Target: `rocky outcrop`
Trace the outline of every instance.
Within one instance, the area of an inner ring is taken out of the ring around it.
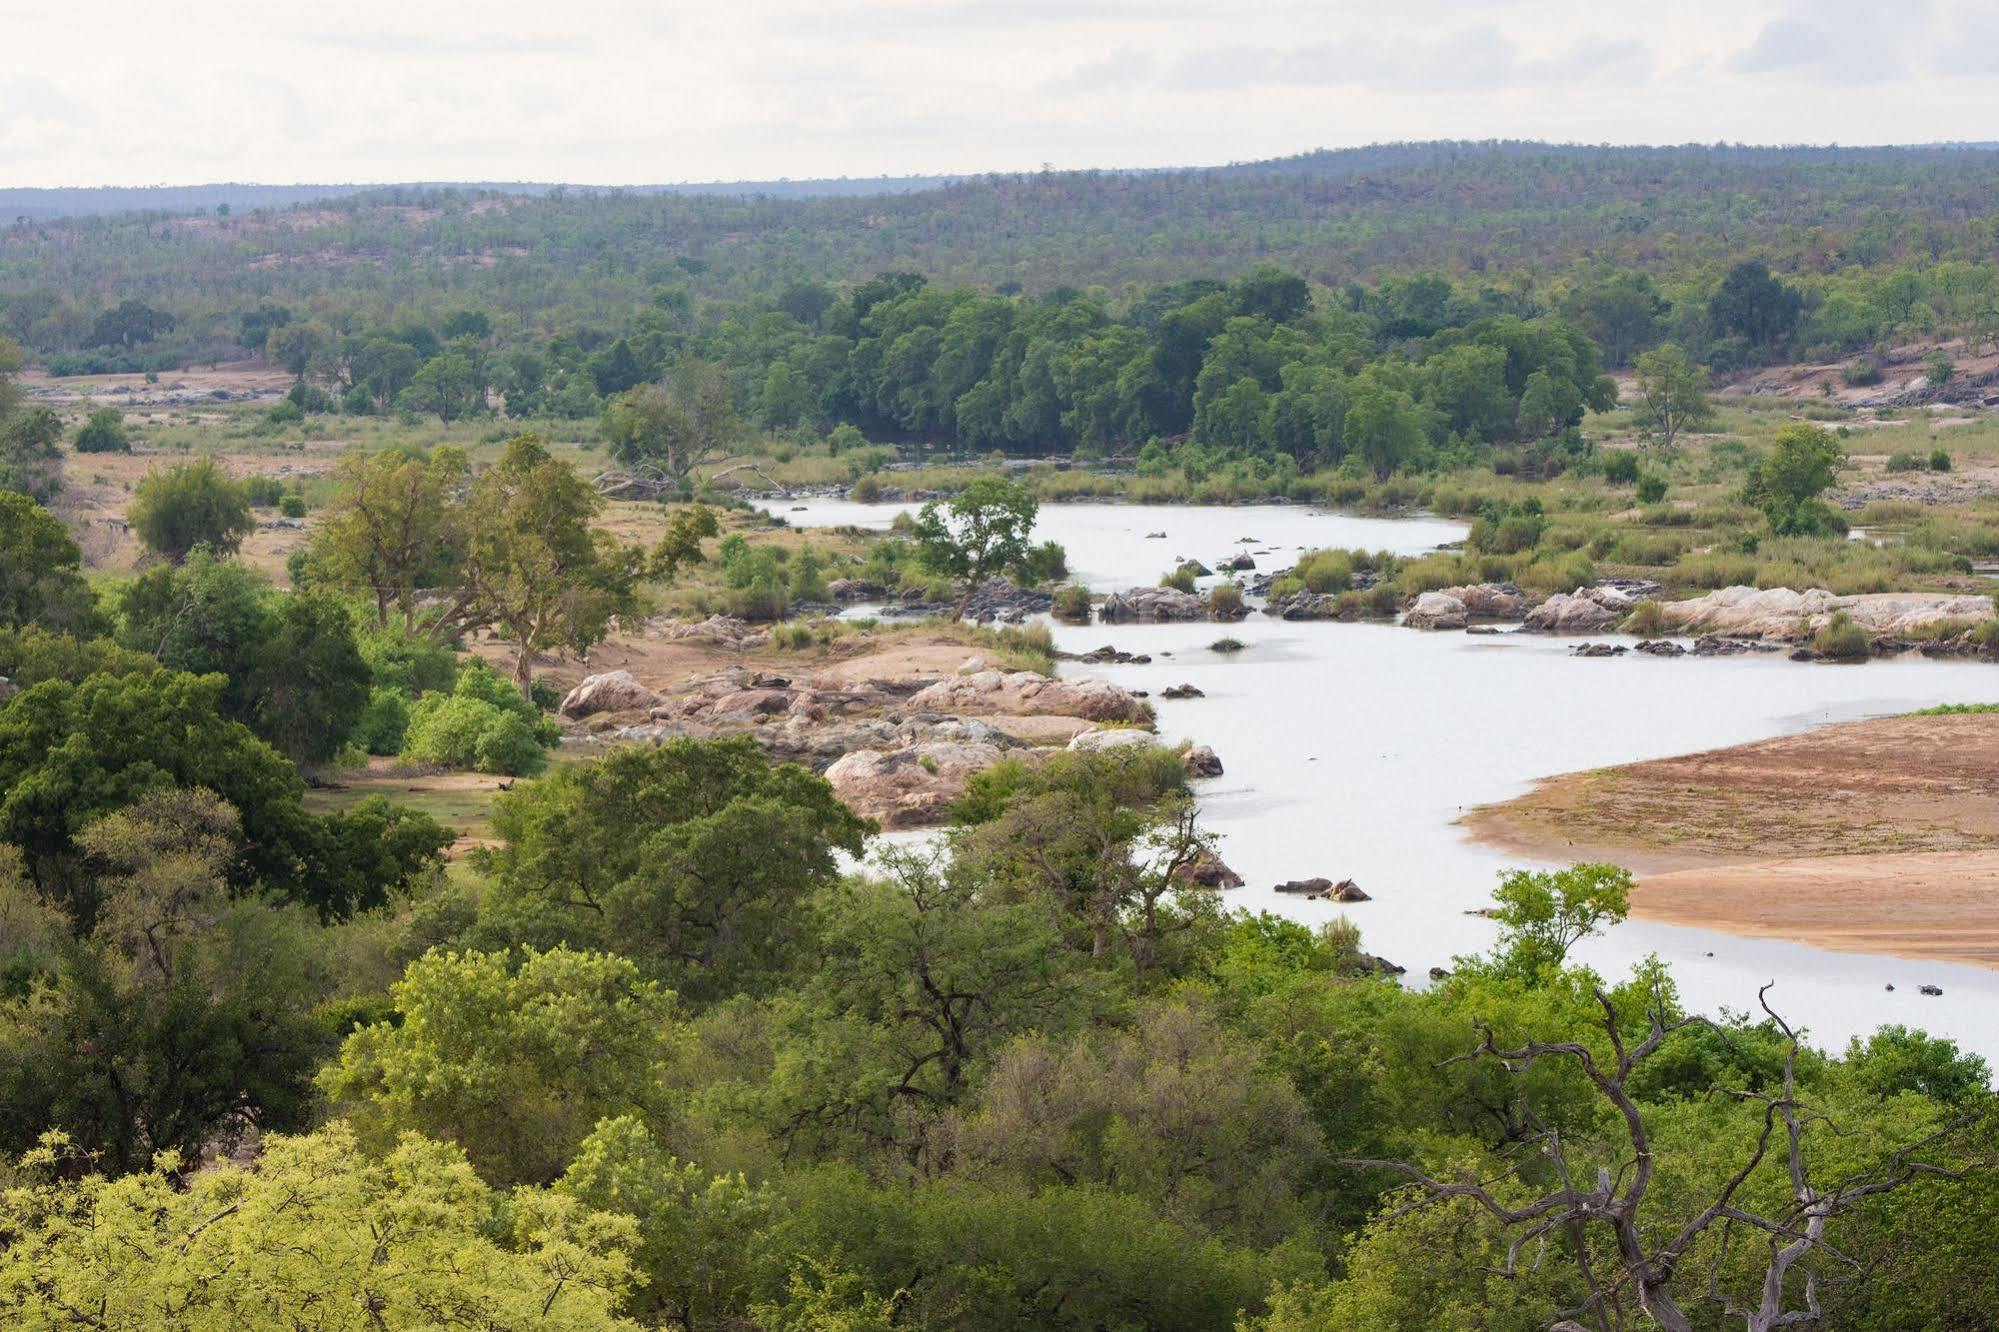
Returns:
[[[755,650],[768,645],[768,634],[740,619],[719,615],[714,615],[703,621],[657,620],[648,622],[648,630],[669,641],[701,640],[738,650]]]
[[[1634,650],[1644,654],[1663,657],[1676,657],[1688,654],[1687,650],[1679,644],[1669,640],[1646,640],[1638,643]]]
[[[1528,596],[1512,583],[1482,583],[1441,589],[1441,594],[1459,602],[1465,615],[1472,620],[1519,621],[1525,616],[1529,608]]]
[[[1863,632],[1871,635],[1919,635],[1950,622],[1981,622],[1994,616],[1994,604],[1988,596],[1911,592],[1836,595],[1821,588],[1801,592],[1785,588],[1759,589],[1735,585],[1693,599],[1659,602],[1663,626],[1680,631],[1758,636],[1770,639],[1793,641],[1813,635],[1836,612],[1844,611]]]
[[[1067,747],[1070,751],[1082,753],[1103,753],[1150,747],[1158,743],[1157,736],[1150,732],[1129,728],[1119,727],[1089,731],[1076,736]]]
[[[1443,591],[1432,590],[1420,593],[1405,614],[1403,622],[1406,626],[1430,630],[1462,630],[1469,624],[1469,614],[1465,603],[1457,597]]]
[[[1254,558],[1246,551],[1221,562],[1219,567],[1225,571],[1232,572],[1245,572],[1254,571],[1257,567]]]
[[[1189,683],[1182,683],[1177,685],[1169,686],[1161,691],[1160,695],[1163,699],[1174,700],[1196,699],[1205,697],[1204,691]]]
[[[1358,887],[1353,880],[1348,879],[1335,883],[1327,878],[1316,877],[1289,881],[1275,885],[1274,891],[1283,894],[1302,896],[1309,900],[1327,900],[1349,903],[1370,901],[1371,897]]]
[[[1629,650],[1625,645],[1593,642],[1584,642],[1571,650],[1571,656],[1587,658],[1608,658],[1625,654]]]
[[[859,601],[877,601],[886,597],[888,591],[882,584],[870,580],[850,578],[841,578],[830,581],[827,585],[827,594],[836,602],[845,603]]]
[[[1204,849],[1198,853],[1191,862],[1175,867],[1171,878],[1205,888],[1214,889],[1232,889],[1244,886],[1246,881],[1228,866],[1211,850]]]
[[[1058,680],[1030,671],[1006,672],[987,670],[935,682],[910,697],[906,706],[917,711],[960,714],[1061,715],[1081,717],[1093,721],[1143,722],[1150,719],[1144,703],[1125,689],[1105,681],[1092,679]]]
[[[985,580],[973,589],[962,610],[962,617],[977,622],[1021,623],[1029,616],[1051,611],[1053,603],[1052,595],[1038,590],[1022,588],[1005,577],[993,577]]]
[[[642,684],[625,669],[589,676],[563,698],[558,709],[562,716],[574,719],[605,712],[618,712],[652,708],[663,701],[662,696]]]
[[[1636,604],[1636,600],[1615,587],[1579,587],[1572,593],[1558,593],[1528,612],[1523,619],[1523,628],[1530,631],[1557,633],[1593,633],[1612,628]]]
[[[1362,614],[1361,609],[1349,602],[1344,604],[1336,595],[1315,593],[1301,589],[1270,600],[1264,608],[1264,614],[1290,621],[1357,619]]]
[[[1190,748],[1184,755],[1184,763],[1189,777],[1204,778],[1220,777],[1224,771],[1221,761],[1212,748],[1205,745],[1197,745]]]
[[[846,754],[827,768],[824,775],[838,797],[857,812],[880,821],[885,828],[913,827],[942,821],[952,803],[962,795],[971,777],[998,762],[1003,752],[995,745],[971,742],[932,741],[889,751],[861,750]]]
[[[1108,623],[1190,621],[1205,618],[1209,610],[1205,599],[1195,594],[1164,587],[1149,587],[1111,594],[1098,608],[1099,620]]]

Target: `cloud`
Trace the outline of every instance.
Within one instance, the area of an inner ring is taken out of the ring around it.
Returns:
[[[1056,94],[1076,94],[1149,82],[1156,71],[1155,61],[1147,52],[1130,47],[1120,47],[1099,59],[1079,65],[1068,73],[1048,80],[1042,85],[1044,91]]]
[[[538,56],[585,53],[597,49],[596,43],[574,37],[532,36],[515,37],[488,33],[454,33],[376,31],[322,32],[301,35],[300,40],[308,44],[371,56],[429,60],[446,57]]]
[[[1886,6],[1862,0],[1795,0],[1788,11],[1764,26],[1755,39],[1728,62],[1730,70],[1748,74],[1791,74],[1850,82],[1873,82],[1909,74],[1908,54],[1919,44],[1926,45],[1934,12],[1929,0],[1907,0],[1902,5]]]

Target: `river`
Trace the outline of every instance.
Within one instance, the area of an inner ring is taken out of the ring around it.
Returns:
[[[1941,702],[1999,702],[1999,669],[1971,661],[1912,659],[1843,666],[1801,665],[1765,653],[1719,658],[1573,658],[1574,639],[1541,635],[1428,633],[1383,624],[1287,623],[1255,613],[1239,624],[1053,626],[1059,647],[1080,652],[1104,644],[1153,656],[1151,665],[1069,667],[1152,693],[1162,739],[1211,744],[1227,775],[1198,784],[1203,821],[1249,886],[1227,894],[1231,904],[1316,922],[1344,912],[1361,927],[1366,948],[1408,968],[1405,983],[1422,984],[1429,968],[1490,945],[1493,924],[1468,912],[1485,904],[1500,871],[1529,863],[1468,841],[1454,823],[1469,808],[1515,796],[1544,776],[1752,741],[1832,722],[1895,714]],[[1825,950],[1633,920],[1582,946],[1577,956],[1612,978],[1652,952],[1668,962],[1690,1006],[1751,1010],[1762,982],[1776,980],[1771,1001],[1818,1044],[1833,1048],[1886,1022],[1921,1026],[1999,1061],[1999,971]],[[1415,555],[1463,535],[1462,525],[1427,518],[1371,519],[1297,506],[1174,507],[1044,505],[1035,536],[1065,545],[1074,579],[1102,592],[1154,583],[1183,556],[1209,564],[1246,549],[1264,570],[1287,567],[1301,548],[1356,547]],[[886,527],[903,506],[826,501],[768,506],[797,525]],[[1271,891],[1277,881],[1312,876],[1354,879],[1374,900],[1352,905],[1304,902]],[[1160,690],[1185,681],[1206,697],[1163,701]],[[1247,645],[1240,654],[1215,654],[1207,645],[1227,634]],[[1942,997],[1919,995],[1923,982],[1942,986]]]

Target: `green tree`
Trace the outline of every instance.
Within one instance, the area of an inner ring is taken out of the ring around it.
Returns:
[[[0,1198],[0,1220],[13,1240],[0,1254],[0,1317],[23,1332],[53,1332],[91,1322],[107,1327],[159,1327],[166,1312],[174,1325],[190,1329],[307,1326],[326,1332],[450,1326],[516,1329],[520,1332],[638,1332],[638,1325],[617,1312],[635,1283],[630,1254],[637,1241],[631,1220],[590,1212],[563,1195],[535,1189],[501,1194],[480,1181],[459,1151],[412,1136],[378,1157],[362,1153],[350,1128],[337,1123],[307,1136],[271,1136],[253,1168],[222,1160],[210,1169],[187,1171],[192,1156],[168,1157],[143,1173],[113,1180],[96,1173],[75,1144],[56,1134],[19,1160],[14,1173],[30,1182]]]
[[[335,466],[335,494],[323,510],[313,548],[313,577],[373,601],[377,628],[387,628],[391,607],[400,612],[404,634],[417,631],[419,594],[452,585],[464,542],[459,492],[469,471],[464,455],[455,449],[439,449],[428,459],[413,458],[393,449],[368,456],[350,453]],[[463,605],[449,605],[433,615],[426,631],[433,636],[450,635],[462,622]]]
[[[347,1110],[362,1140],[381,1151],[411,1130],[458,1144],[482,1176],[494,1184],[548,1183],[561,1174],[600,1119],[663,1110],[658,1067],[676,1033],[677,1007],[673,994],[642,978],[628,959],[558,947],[546,952],[496,953],[431,951],[412,963],[391,989],[397,1019],[365,1025],[346,1038],[338,1059],[319,1076],[324,1091]]]
[[[63,491],[60,442],[63,433],[60,419],[53,410],[40,405],[10,414],[0,409],[0,490],[14,491],[42,504],[53,502]],[[0,385],[5,383],[5,371],[0,369]],[[4,358],[6,348],[0,345],[0,358]]]
[[[1633,423],[1648,438],[1669,449],[1683,431],[1701,429],[1713,423],[1718,413],[1706,394],[1709,380],[1707,368],[1691,364],[1682,349],[1670,342],[1637,356],[1636,378],[1639,400]]]
[[[135,531],[150,549],[176,563],[183,562],[196,547],[205,547],[217,555],[233,554],[255,526],[242,486],[228,478],[209,457],[163,469],[150,470],[136,487],[127,513]]]
[[[79,454],[112,453],[131,453],[131,443],[125,427],[123,413],[116,408],[107,407],[94,410],[76,434],[73,447]]]
[[[86,344],[97,347],[116,347],[128,349],[151,342],[173,330],[177,322],[171,314],[154,309],[143,302],[127,298],[114,307],[99,314],[92,326]]]
[[[484,410],[487,381],[476,359],[451,349],[422,364],[394,401],[400,409],[419,415],[434,415],[447,424]]]
[[[269,362],[288,371],[298,380],[302,380],[319,365],[331,348],[331,336],[319,323],[301,322],[285,322],[269,329],[261,349]]]
[[[1797,421],[1779,429],[1773,437],[1771,451],[1752,468],[1745,493],[1747,501],[1763,511],[1773,532],[1779,535],[1834,535],[1845,530],[1845,523],[1820,497],[1833,485],[1845,457],[1834,434],[1818,425]]]
[[[1773,275],[1767,264],[1759,260],[1748,260],[1735,264],[1708,303],[1709,322],[1722,334],[1741,336],[1757,349],[1771,349],[1786,339],[1799,324],[1804,300],[1799,292]]]
[[[738,440],[741,427],[735,411],[729,375],[721,365],[689,357],[663,383],[638,385],[619,395],[607,408],[599,428],[613,460],[628,468],[648,470],[685,488],[698,467],[726,456]]]
[[[921,562],[936,573],[964,580],[966,586],[960,604],[960,612],[980,582],[991,575],[1023,564],[1028,556],[1039,503],[1024,487],[1000,477],[981,476],[945,502],[931,501],[922,507],[910,537]]]
[[[1512,871],[1503,875],[1490,913],[1502,929],[1493,957],[1500,971],[1529,979],[1561,969],[1573,945],[1626,918],[1633,879],[1630,871],[1610,864],[1582,863],[1557,871]]]
[[[102,628],[95,595],[81,573],[81,553],[60,521],[24,494],[0,490],[0,625],[15,627],[30,625],[85,636]]]
[[[494,627],[515,645],[514,680],[525,698],[530,691],[534,656],[553,650],[584,651],[604,637],[613,618],[634,609],[634,586],[645,567],[644,553],[590,527],[603,502],[568,464],[551,456],[540,437],[525,434],[509,441],[499,461],[478,475],[464,515],[466,537],[458,569],[460,623]]]
[[[1377,478],[1385,479],[1417,455],[1427,438],[1420,412],[1407,393],[1364,379],[1354,385],[1345,415],[1343,433],[1348,448],[1368,464]]]

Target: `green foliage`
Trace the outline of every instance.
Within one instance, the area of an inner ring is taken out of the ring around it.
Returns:
[[[226,477],[210,458],[149,471],[136,487],[127,514],[134,529],[149,549],[177,563],[185,559],[196,547],[205,547],[217,555],[233,554],[255,525],[241,487]]]
[[[1560,871],[1513,871],[1502,875],[1491,914],[1502,929],[1491,960],[1495,973],[1530,978],[1559,971],[1573,945],[1626,918],[1633,877],[1628,870],[1609,864],[1579,864]]]
[[[87,636],[102,626],[95,596],[81,574],[81,554],[60,521],[23,493],[0,490],[0,625],[15,627],[29,626]]]
[[[1812,637],[1812,649],[1820,655],[1833,660],[1862,660],[1870,654],[1871,646],[1867,634],[1843,611],[1836,611]]]
[[[1929,457],[1929,469],[1934,472],[1948,472],[1952,470],[1952,455],[1942,447],[1934,448]]]
[[[1640,504],[1657,504],[1664,499],[1667,489],[1665,478],[1655,473],[1647,473],[1638,479],[1635,494]]]
[[[34,1182],[0,1198],[0,1216],[14,1241],[0,1255],[0,1317],[25,1332],[49,1332],[75,1325],[67,1310],[86,1309],[106,1326],[157,1326],[168,1309],[175,1325],[188,1328],[307,1325],[332,1332],[456,1323],[536,1332],[637,1332],[638,1325],[618,1313],[635,1280],[631,1259],[636,1240],[630,1220],[590,1212],[560,1193],[529,1190],[503,1194],[484,1185],[455,1149],[411,1136],[379,1157],[363,1153],[349,1128],[338,1123],[306,1136],[270,1135],[254,1169],[230,1162],[188,1173],[192,1155],[170,1155],[146,1171],[113,1180],[92,1172],[69,1184],[59,1179],[89,1166],[77,1143],[55,1134],[22,1158],[16,1173]]]
[[[78,454],[131,453],[131,443],[124,424],[123,413],[115,408],[103,408],[93,411],[75,436],[73,447]]]
[[[1088,588],[1075,585],[1069,585],[1056,589],[1053,599],[1052,614],[1057,618],[1069,623],[1088,623],[1092,613],[1092,599]]]
[[[451,691],[432,690],[409,707],[399,756],[407,763],[518,776],[539,773],[547,764],[546,749],[555,743],[560,729],[540,718],[525,697],[477,660],[459,672]]]
[[[1196,574],[1192,565],[1182,564],[1162,575],[1158,586],[1190,594],[1196,591]]]
[[[626,958],[559,947],[545,952],[427,952],[390,988],[397,1019],[358,1028],[319,1078],[323,1091],[345,1107],[362,1141],[381,1151],[411,1130],[458,1144],[482,1177],[496,1184],[548,1183],[561,1174],[600,1119],[661,1108],[656,1068],[672,1042],[678,1012],[674,995],[641,978]]]
[[[1707,396],[1709,374],[1706,367],[1692,364],[1681,347],[1668,343],[1637,357],[1636,374],[1639,400],[1633,421],[1640,431],[1663,447],[1671,447],[1684,431],[1697,431],[1713,423],[1717,412]]]
[[[1845,458],[1834,435],[1820,426],[1801,422],[1782,427],[1773,438],[1771,451],[1752,471],[1744,499],[1762,510],[1776,535],[1820,535],[1844,533],[1845,521],[1819,498],[1832,485]]]
[[[923,505],[911,536],[920,563],[938,575],[962,579],[973,585],[998,572],[1028,564],[1033,550],[1029,544],[1038,509],[1038,501],[1020,485],[998,477],[978,477],[943,505],[934,500]]]

